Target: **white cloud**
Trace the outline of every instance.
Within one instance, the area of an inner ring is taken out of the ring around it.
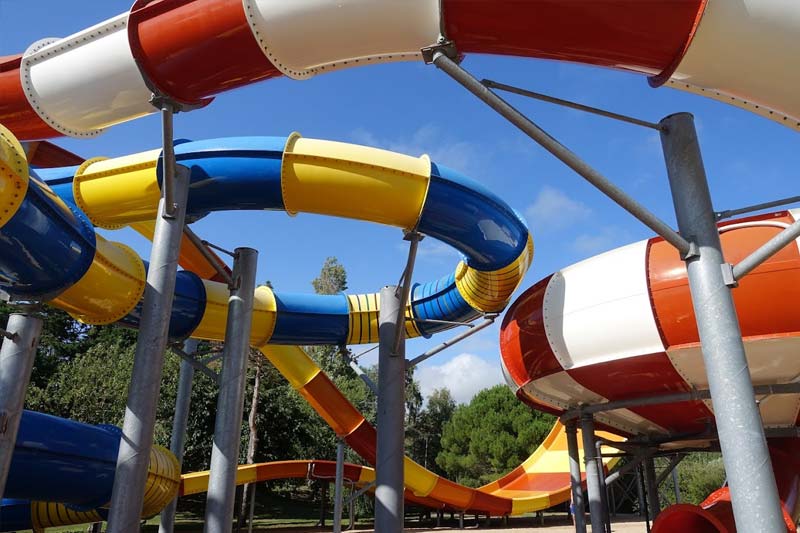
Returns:
[[[592,255],[609,250],[625,242],[629,239],[629,235],[627,231],[621,230],[613,225],[601,228],[595,228],[594,233],[584,233],[578,236],[574,241],[572,247],[578,252],[588,255]]]
[[[504,382],[499,362],[495,365],[475,355],[468,353],[461,353],[452,359],[440,365],[422,364],[415,373],[415,377],[419,383],[422,395],[426,398],[436,389],[447,387],[457,403],[467,403],[481,390]]]
[[[527,208],[525,213],[533,227],[539,226],[551,229],[562,229],[589,218],[592,214],[592,209],[582,202],[572,199],[560,190],[549,186],[544,186],[539,193],[534,203]]]

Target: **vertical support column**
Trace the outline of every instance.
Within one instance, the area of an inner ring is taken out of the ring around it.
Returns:
[[[611,533],[611,525],[608,489],[606,482],[606,474],[604,468],[602,452],[602,446],[600,442],[596,440],[595,447],[595,457],[599,474],[600,490],[603,513],[603,520],[607,532]]]
[[[602,492],[600,481],[600,476],[595,455],[595,436],[594,421],[591,414],[583,414],[580,420],[584,454],[584,464],[586,475],[586,481],[590,512],[590,519],[593,532],[603,532],[605,529]]]
[[[657,477],[655,467],[655,458],[651,456],[645,460],[645,477],[647,485],[647,497],[649,508],[649,516],[654,522],[660,512],[660,500],[658,492],[658,488]]]
[[[680,113],[663,118],[661,138],[680,233],[696,245],[695,253],[685,258],[694,309],[724,463],[730,490],[737,529],[741,532],[779,533],[785,530],[776,485],[759,412],[755,399],[737,316],[730,289],[726,284],[722,269],[725,262],[692,114]]]
[[[11,461],[14,450],[26,394],[35,358],[38,342],[42,328],[42,320],[34,315],[14,313],[9,316],[6,329],[7,335],[3,340],[0,349],[0,498],[4,492]]]
[[[644,480],[642,476],[641,463],[635,467],[636,477],[637,494],[639,505],[639,516],[644,518],[648,514],[646,510],[646,506],[644,486]],[[648,529],[649,527],[649,517],[648,519]]]
[[[231,532],[236,490],[235,481],[241,442],[241,431],[244,402],[244,394],[253,308],[258,251],[250,248],[236,248],[234,257],[233,279],[234,283],[229,300],[222,368],[221,372],[209,482],[206,504],[204,532],[209,533],[224,533]]]
[[[337,457],[335,479],[334,508],[333,525],[333,533],[341,533],[342,529],[343,490],[344,462],[345,442],[340,439],[337,444]]]
[[[175,456],[182,467],[182,464],[191,399],[192,384],[194,375],[194,366],[187,361],[182,359],[180,365],[179,379],[170,445],[170,450]],[[174,523],[177,500],[177,496],[162,510],[159,528],[159,533],[172,533],[174,529]],[[188,339],[184,342],[183,351],[192,356],[196,351],[199,342],[195,339]]]
[[[184,225],[190,173],[187,167],[179,166],[174,176],[164,176],[164,181],[173,181],[174,209],[172,215],[167,215],[165,198],[160,199],[158,210],[140,322],[131,381],[129,387],[121,443],[119,449],[108,522],[108,532],[113,533],[127,533],[138,530],[153,439],[154,427],[175,285],[180,244]]]
[[[671,474],[673,482],[673,486],[676,504],[681,504],[681,495],[679,483],[679,472],[678,474],[679,463],[673,467]]]
[[[375,500],[375,530],[384,533],[398,533],[403,531],[404,509],[403,491],[404,486],[405,384],[405,346],[403,316],[399,312],[403,304],[394,286],[385,286],[380,293],[379,334],[379,379],[378,390],[376,483]],[[400,328],[400,342],[395,352],[395,344]]]
[[[573,516],[576,533],[586,533],[586,519],[584,510],[585,506],[581,477],[579,447],[577,439],[577,421],[571,418],[565,425],[568,449],[570,479],[572,498]]]

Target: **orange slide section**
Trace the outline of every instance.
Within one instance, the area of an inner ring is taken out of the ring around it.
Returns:
[[[521,514],[545,509],[570,500],[569,463],[565,427],[557,422],[548,436],[526,461],[501,479],[477,489],[468,488],[441,477],[426,469],[409,458],[405,457],[405,482],[407,490],[415,496],[435,503],[435,507],[484,513],[496,516]],[[376,430],[344,396],[306,353],[301,348],[294,346],[267,345],[261,348],[262,352],[340,437],[344,439],[353,450],[371,464],[375,464]],[[599,436],[611,440],[622,441],[623,437],[600,431]],[[609,459],[604,461],[607,469],[612,468],[617,459]],[[581,446],[580,455],[582,461],[583,451]]]
[[[671,506],[664,510],[655,521],[652,533],[669,533],[681,531],[690,531],[694,533],[736,533],[730,493],[726,486],[713,493],[699,505],[680,504]],[[797,533],[796,524],[800,519],[800,458],[797,454],[800,439],[792,438],[769,439],[769,447],[772,464],[775,465],[775,475],[788,533]]]

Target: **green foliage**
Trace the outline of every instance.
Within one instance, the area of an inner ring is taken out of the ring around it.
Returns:
[[[479,392],[468,405],[459,406],[444,426],[441,442],[442,450],[436,458],[437,464],[455,481],[473,487],[489,482],[515,468],[544,440],[555,420],[553,416],[533,411],[518,401],[506,386],[499,385]]]
[[[456,408],[456,403],[446,387],[435,391],[429,396],[426,407],[420,411],[416,420],[411,424],[407,426],[407,448],[409,456],[420,464],[441,475],[445,474],[444,470],[436,463],[436,458],[442,450],[441,443],[442,432],[445,425],[451,418]]]
[[[312,286],[317,294],[335,294],[347,290],[347,275],[344,266],[340,264],[337,258],[333,257],[328,257],[323,265],[319,276],[312,281]]]
[[[682,503],[699,504],[713,492],[723,486],[725,479],[725,471],[720,453],[690,453],[678,466],[678,477]],[[672,477],[668,476],[659,491],[663,501],[669,504],[675,503],[675,498]],[[658,459],[657,465],[662,463],[666,466],[668,458]]]

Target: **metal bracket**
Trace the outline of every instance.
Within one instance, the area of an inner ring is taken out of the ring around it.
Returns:
[[[699,248],[693,240],[688,240],[688,250],[681,256],[684,261],[687,261],[691,259],[700,257],[700,253]]]
[[[719,266],[721,266],[722,274],[725,285],[731,288],[736,288],[740,285],[734,274],[733,265],[729,263],[724,263]]]
[[[454,42],[449,40],[446,40],[439,43],[421,49],[421,53],[425,64],[433,64],[434,56],[438,51],[457,63],[461,62],[463,58],[458,52]]]

